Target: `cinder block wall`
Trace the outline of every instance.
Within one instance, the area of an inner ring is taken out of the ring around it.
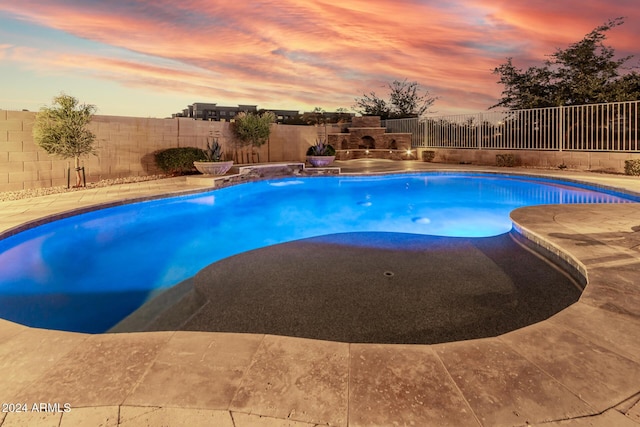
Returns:
[[[55,161],[43,151],[36,148],[33,142],[31,134],[35,114],[30,112],[23,112],[0,110],[0,190],[18,190],[24,188],[24,183],[28,182],[31,187],[41,187],[53,181],[60,182],[64,174],[62,161]]]
[[[261,161],[266,161],[268,157],[271,162],[291,161],[304,162],[306,158],[307,148],[315,144],[318,133],[318,128],[311,126],[297,126],[276,124],[272,126],[272,131],[268,145],[266,144],[261,149]]]
[[[187,118],[175,119],[162,119],[108,116],[95,116],[89,127],[97,136],[97,156],[87,156],[82,159],[88,182],[103,179],[147,175],[161,173],[155,165],[153,153],[166,148],[191,146],[204,148],[210,133],[217,134],[227,157],[233,156],[235,142],[228,122],[199,121]],[[24,189],[67,185],[66,175],[68,164],[73,170],[73,159],[65,160],[49,155],[34,143],[31,135],[36,112],[28,112],[0,110],[0,191],[12,191]],[[273,124],[269,143],[260,148],[260,162],[304,161],[307,147],[314,143],[317,129],[306,126],[287,126]]]
[[[517,166],[548,168],[556,168],[564,163],[569,169],[624,173],[625,160],[640,159],[640,153],[592,152],[521,150],[508,150],[444,149],[428,149],[421,149],[418,158],[422,158],[421,152],[426,150],[435,151],[434,162],[449,163],[469,163],[479,165],[496,166],[496,154],[513,154]]]
[[[152,119],[110,116],[95,116],[89,127],[96,134],[98,150],[96,156],[88,156],[84,158],[84,163],[88,181],[96,181],[100,179],[145,175],[159,173],[154,163],[153,152],[161,149],[178,146],[179,136],[177,131],[179,127],[177,120]],[[30,144],[36,145],[30,139]],[[28,188],[28,182],[24,188]],[[60,185],[53,182],[52,185]]]

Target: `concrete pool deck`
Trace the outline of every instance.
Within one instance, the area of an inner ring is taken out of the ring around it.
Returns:
[[[494,426],[499,425],[640,426],[640,204],[615,205],[561,205],[530,207],[514,211],[511,218],[524,234],[586,271],[589,282],[580,301],[545,321],[497,337],[433,345],[353,344],[269,335],[196,332],[162,332],[93,335],[34,329],[0,319],[0,404],[27,404],[28,413],[0,412],[0,426],[150,425],[221,426],[348,426],[411,425]],[[108,202],[195,189],[182,178],[172,178],[0,203],[0,232],[48,215]],[[336,163],[348,173],[400,170],[448,170],[520,173],[578,180],[640,193],[640,178],[580,172],[363,160]],[[71,404],[70,412],[33,412],[41,404]]]

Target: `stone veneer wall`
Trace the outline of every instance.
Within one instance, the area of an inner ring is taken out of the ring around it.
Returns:
[[[161,149],[190,146],[204,148],[210,131],[218,133],[227,155],[233,155],[231,130],[227,122],[200,121],[186,118],[176,119],[159,119],[96,115],[89,127],[97,136],[98,156],[87,156],[83,159],[87,180],[91,182],[102,179],[146,175],[161,173],[155,166],[153,153]],[[0,110],[0,191],[11,191],[32,188],[67,185],[66,173],[68,163],[73,169],[73,159],[65,160],[49,155],[35,144],[32,137],[32,129],[36,113],[29,112]],[[307,148],[315,142],[317,132],[315,128],[303,126],[287,126],[274,124],[269,142],[259,149],[261,162],[304,161]]]
[[[363,116],[359,117],[353,117],[351,125],[346,128],[349,132],[336,132],[334,128],[327,136],[328,142],[337,150],[380,149],[387,149],[406,150],[411,149],[411,133],[387,133],[385,128],[381,127],[381,120],[379,116]],[[370,138],[373,142],[373,146],[367,146],[363,138]],[[391,156],[382,156],[379,158],[391,158]]]
[[[556,168],[564,163],[569,169],[624,173],[625,160],[634,159],[640,159],[640,153],[592,152],[564,151],[520,150],[513,150],[439,149],[419,148],[418,159],[422,159],[422,151],[435,151],[434,162],[445,163],[468,163],[479,165],[496,166],[496,154],[513,154],[515,159],[515,166],[550,168]]]
[[[352,120],[351,127],[358,128],[358,127],[367,128],[379,128],[381,125],[381,118],[378,116],[362,116],[360,117],[353,117]]]

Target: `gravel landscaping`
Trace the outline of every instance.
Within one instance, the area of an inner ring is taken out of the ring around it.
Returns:
[[[87,189],[103,187],[121,184],[141,182],[166,178],[166,175],[150,175],[146,176],[138,176],[113,179],[107,179],[91,183],[87,183],[86,187],[73,188],[68,188],[65,186],[38,188],[15,191],[4,192],[0,192],[0,201],[7,201],[23,199],[61,193],[77,191],[83,191]]]

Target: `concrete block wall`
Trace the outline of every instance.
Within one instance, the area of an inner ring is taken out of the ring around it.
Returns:
[[[88,180],[93,181],[106,178],[136,176],[160,173],[154,164],[153,152],[158,150],[177,146],[177,121],[171,120],[111,116],[110,116],[95,116],[89,127],[96,135],[98,149],[96,156],[89,156],[85,158],[84,162]]]
[[[268,145],[262,147],[261,160],[266,161],[268,155],[270,162],[304,162],[306,158],[306,153],[309,147],[315,144],[318,136],[318,128],[311,126],[297,126],[277,124],[273,125]]]
[[[34,144],[31,134],[35,114],[30,112],[0,110],[0,190],[18,190],[24,188],[24,182],[30,182],[30,188],[41,187],[49,185],[54,181],[61,182],[61,178],[64,177],[63,162],[54,160],[48,156]]]
[[[418,158],[422,158],[421,152],[426,150],[435,151],[434,162],[449,163],[469,163],[479,165],[496,166],[496,154],[514,154],[516,166],[548,168],[556,168],[564,163],[569,169],[624,173],[625,160],[640,159],[640,153],[591,152],[522,150],[498,150],[456,149],[430,149],[419,149],[420,152]]]
[[[147,175],[161,173],[155,165],[154,152],[166,148],[191,146],[205,148],[209,134],[218,135],[226,156],[232,158],[234,151],[234,139],[229,122],[218,122],[200,121],[187,118],[173,119],[161,119],[96,115],[88,127],[96,134],[97,156],[87,155],[82,159],[88,183],[104,179]],[[0,110],[0,191],[13,191],[31,188],[67,185],[67,166],[71,166],[73,183],[73,159],[61,159],[48,154],[33,142],[32,130],[36,112],[29,112]],[[273,124],[269,142],[258,150],[262,162],[304,161],[307,147],[314,143],[317,133],[316,128],[305,126],[288,126]]]

